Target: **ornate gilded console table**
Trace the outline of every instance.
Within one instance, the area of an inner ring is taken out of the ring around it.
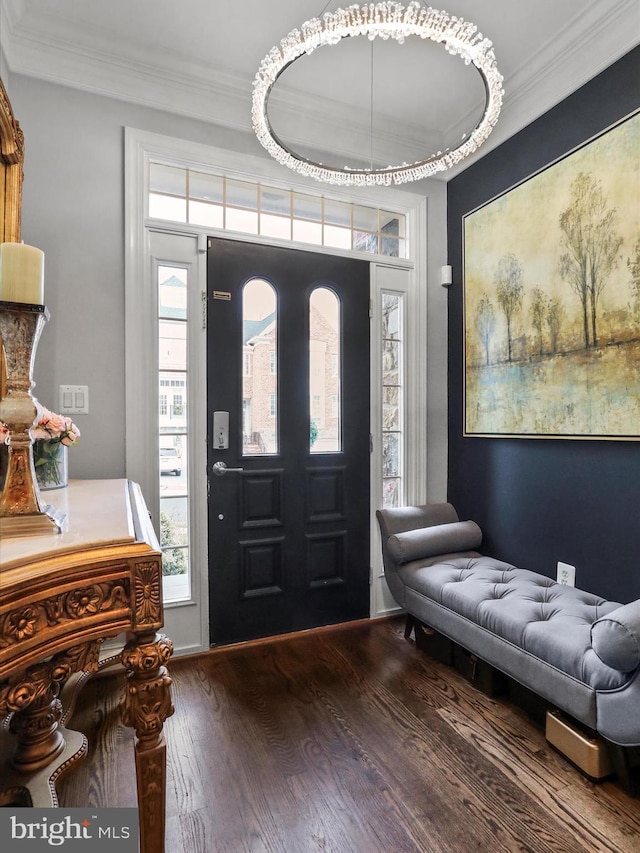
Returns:
[[[65,728],[71,710],[65,707],[65,695],[100,667],[99,650],[103,640],[126,633],[126,645],[117,657],[126,671],[126,691],[121,707],[125,724],[136,729],[135,751],[141,846],[141,853],[162,853],[164,846],[166,759],[163,723],[173,712],[166,663],[173,652],[170,640],[157,632],[163,625],[161,554],[139,486],[126,480],[75,481],[62,490],[48,492],[48,499],[69,517],[64,533],[13,538],[3,536],[0,519],[0,719],[4,720],[0,741],[0,804],[58,806],[54,782],[88,751],[85,735]]]

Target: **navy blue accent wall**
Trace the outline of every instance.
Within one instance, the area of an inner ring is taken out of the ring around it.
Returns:
[[[463,519],[473,519],[481,525],[485,536],[483,549],[486,553],[555,578],[557,560],[576,565],[578,587],[624,603],[640,598],[640,441],[463,438],[463,351],[462,216],[516,184],[640,107],[640,47],[635,49],[513,137],[468,168],[448,183],[448,258],[453,267],[453,285],[449,291],[449,439],[448,496]]]

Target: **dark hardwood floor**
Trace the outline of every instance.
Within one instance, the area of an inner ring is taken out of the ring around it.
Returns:
[[[448,666],[434,662],[403,637],[402,619],[362,624],[253,645],[237,646],[171,662],[175,714],[165,725],[168,753],[167,853],[308,853],[456,853],[514,851],[537,853],[637,853],[640,849],[640,800],[628,797],[614,782],[592,784],[547,745],[543,734],[521,709],[507,701],[487,698]],[[85,687],[70,726],[88,734],[91,753],[59,785],[61,806],[130,806],[136,803],[131,733],[121,725],[116,707],[122,685],[111,678],[98,678]]]

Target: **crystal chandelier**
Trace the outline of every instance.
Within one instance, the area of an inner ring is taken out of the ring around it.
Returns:
[[[280,163],[301,174],[330,184],[363,186],[400,184],[425,178],[452,167],[477,150],[489,136],[499,116],[503,98],[502,77],[498,71],[491,41],[478,34],[476,25],[430,7],[426,8],[414,0],[405,7],[399,2],[382,2],[350,6],[304,22],[300,30],[294,29],[264,57],[254,80],[252,119],[254,132],[266,151]],[[335,45],[343,38],[365,36],[371,41],[378,37],[384,40],[395,39],[400,45],[411,35],[442,44],[450,54],[460,56],[467,65],[473,64],[483,78],[486,100],[482,117],[470,133],[463,136],[461,144],[416,162],[377,168],[338,168],[328,167],[297,154],[281,142],[271,126],[267,114],[267,104],[273,86],[286,68],[305,54],[310,54],[319,47]]]

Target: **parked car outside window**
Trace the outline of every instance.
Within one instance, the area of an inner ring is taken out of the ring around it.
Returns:
[[[160,474],[167,474],[172,473],[178,476],[181,474],[181,453],[176,447],[160,447]]]

